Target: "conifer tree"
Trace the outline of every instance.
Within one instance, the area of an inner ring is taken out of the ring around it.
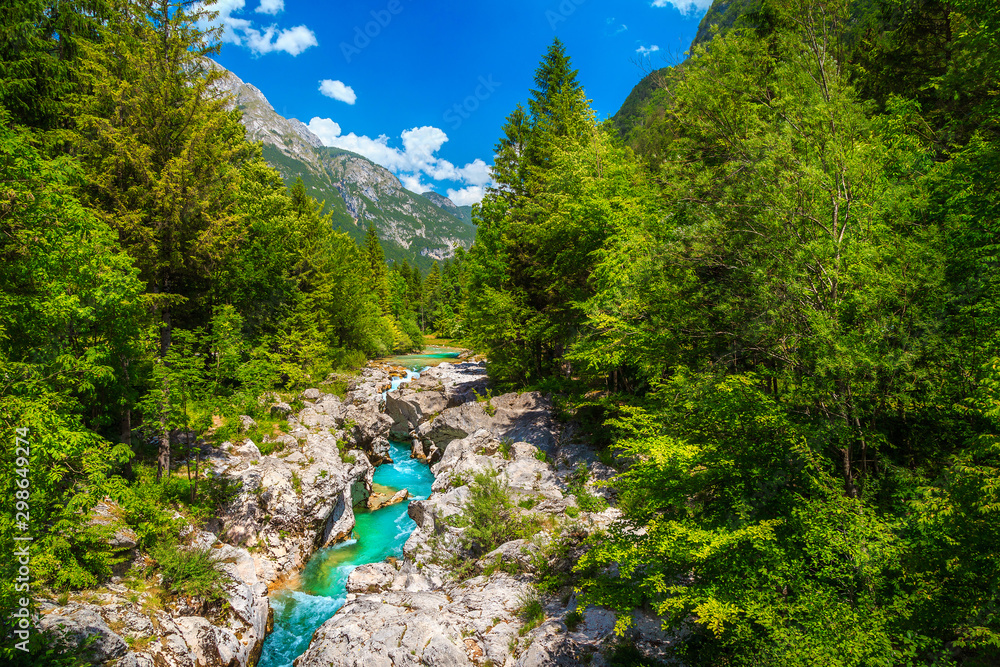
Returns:
[[[366,235],[364,247],[364,252],[371,274],[371,284],[377,296],[379,304],[383,314],[390,314],[391,309],[389,302],[387,268],[384,253],[376,231],[373,225],[369,225]]]
[[[167,358],[175,316],[191,317],[214,272],[233,243],[235,195],[239,164],[252,154],[236,116],[228,111],[214,85],[224,74],[205,58],[215,50],[211,36],[199,30],[198,22],[207,16],[203,8],[190,0],[123,0],[115,17],[103,27],[101,44],[85,47],[82,68],[89,91],[76,99],[78,150],[88,170],[88,197],[107,222],[117,229],[123,245],[136,261],[159,316],[159,359]],[[169,437],[164,427],[160,435],[159,474],[169,473]]]
[[[68,101],[79,83],[78,62],[82,50],[99,39],[100,26],[110,18],[111,8],[108,0],[5,0],[0,6],[0,104],[11,113],[11,121],[47,135],[54,130],[67,127],[73,121],[68,109]],[[58,137],[46,136],[45,143],[55,142]]]

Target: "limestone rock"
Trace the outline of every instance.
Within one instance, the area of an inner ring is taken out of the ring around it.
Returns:
[[[282,402],[278,402],[271,406],[270,411],[271,418],[278,418],[282,419],[286,418],[291,414],[292,410],[291,406],[289,404]]]
[[[227,614],[220,614],[218,605],[208,605],[208,614],[189,613],[195,610],[186,600],[160,602],[153,606],[148,603],[150,591],[129,592],[125,587],[112,585],[86,601],[72,600],[62,607],[46,601],[40,604],[39,629],[52,631],[63,646],[78,650],[89,637],[97,638],[83,655],[90,662],[98,666],[115,660],[117,665],[174,667],[211,666],[249,667],[256,662],[266,635],[273,621],[267,595],[267,587],[255,560],[246,550],[218,543],[212,533],[198,532],[189,536],[195,546],[210,546],[221,568],[229,575],[225,590]]]
[[[241,427],[241,431],[245,433],[246,432],[257,426],[256,420],[247,415],[240,415],[239,419]]]
[[[346,590],[350,593],[371,593],[378,592],[390,586],[396,577],[397,571],[392,565],[384,562],[362,565],[356,568],[350,573],[346,585]]]
[[[115,502],[106,498],[93,507],[90,514],[89,523],[93,525],[108,526],[111,532],[107,542],[114,551],[125,551],[134,549],[138,544],[138,536],[131,528],[124,524],[122,508]]]

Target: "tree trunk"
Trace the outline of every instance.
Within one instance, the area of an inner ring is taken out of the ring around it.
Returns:
[[[848,496],[852,498],[857,498],[857,488],[854,482],[854,478],[852,470],[852,466],[850,446],[848,445],[840,450],[842,455],[843,468],[843,472],[845,483],[845,490]]]
[[[192,490],[191,501],[193,505],[196,501],[197,495],[198,479],[199,471],[200,453],[200,446],[195,451],[195,469],[194,484]]]
[[[163,382],[163,401],[160,406],[160,438],[157,462],[157,481],[161,482],[165,472],[168,477],[170,473],[170,439],[168,417],[171,387],[166,376]],[[161,311],[160,344],[160,363],[166,363],[166,359],[171,343],[171,321],[169,308],[163,307]]]
[[[132,449],[131,433],[132,429],[131,420],[131,408],[124,408],[121,414],[120,425],[120,442],[128,446]],[[123,467],[124,476],[129,480],[134,480],[134,472],[132,464],[132,458],[128,458]],[[133,456],[135,452],[133,448]]]
[[[169,432],[167,428],[165,416],[161,420],[161,431],[157,462],[157,481],[161,482],[164,472],[169,476],[170,472],[170,447]]]

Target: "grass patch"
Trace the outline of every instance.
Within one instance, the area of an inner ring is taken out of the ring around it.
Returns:
[[[505,460],[511,460],[513,453],[513,441],[509,439],[502,439],[499,444],[499,452],[501,456]]]
[[[519,636],[523,636],[534,629],[541,625],[545,618],[545,611],[537,594],[533,589],[521,598],[517,613],[524,623],[518,631]]]
[[[173,543],[163,543],[154,548],[151,555],[156,562],[163,577],[163,584],[171,593],[213,601],[226,601],[224,584],[230,582],[230,577],[221,569],[210,548],[184,549]]]
[[[525,498],[518,502],[518,506],[524,509],[533,509],[538,503],[538,498],[532,497],[528,497],[530,498]]]
[[[492,395],[492,389],[487,387],[485,395],[481,395],[474,389],[473,389],[477,402],[482,405],[484,412],[491,417],[495,415],[497,408],[491,403]]]

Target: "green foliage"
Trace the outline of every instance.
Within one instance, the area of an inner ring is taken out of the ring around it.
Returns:
[[[62,644],[52,632],[40,632],[36,631],[31,633],[28,643],[28,652],[22,651],[11,646],[11,641],[0,652],[9,667],[88,667],[93,664],[94,646],[99,636],[95,635],[83,639],[78,646],[68,647]]]
[[[903,546],[882,521],[859,501],[845,496],[807,444],[808,438],[750,378],[734,376],[720,380],[680,376],[660,394],[656,416],[636,407],[615,423],[623,432],[618,447],[635,463],[616,480],[631,525],[644,525],[648,534],[637,537],[627,525],[616,528],[581,559],[578,569],[597,572],[586,579],[587,600],[627,610],[647,602],[672,625],[694,614],[704,641],[683,648],[694,662],[712,661],[718,652],[743,660],[756,656],[785,664],[811,664],[817,660],[836,660],[841,664],[884,663],[892,654],[891,632],[895,617],[891,574],[899,567]],[[599,568],[613,562],[620,568],[615,576],[600,572]],[[627,614],[618,622],[621,630],[629,623]]]
[[[163,579],[163,585],[174,594],[203,599],[207,601],[225,601],[225,584],[229,582],[229,577],[220,567],[210,548],[188,548],[179,546],[172,542],[166,542],[154,548],[151,554],[156,562]]]
[[[498,450],[502,458],[506,460],[510,460],[513,455],[513,442],[509,439],[502,439],[499,444]],[[478,393],[477,396],[478,399]]]
[[[576,497],[577,502],[579,509],[588,512],[600,512],[607,508],[607,501],[602,497],[591,493],[586,487],[589,477],[589,473],[586,463],[581,462],[574,471],[567,479],[569,492]],[[571,516],[567,507],[567,514]]]
[[[485,395],[480,395],[477,390],[473,389],[473,392],[476,398],[477,403],[481,405],[485,413],[491,417],[495,415],[497,408],[492,402],[492,389],[487,388]],[[508,458],[511,443],[507,441],[502,441],[500,447],[504,458]]]
[[[517,614],[522,620],[523,624],[518,631],[519,636],[523,636],[540,625],[545,619],[545,612],[540,599],[534,589],[530,589],[519,601]]]
[[[521,515],[512,501],[508,482],[492,470],[485,473],[476,474],[470,485],[468,499],[460,515],[454,518],[455,525],[464,528],[461,539],[462,546],[477,556],[482,555],[509,541],[519,539],[527,539],[538,531],[537,522],[531,517]]]

